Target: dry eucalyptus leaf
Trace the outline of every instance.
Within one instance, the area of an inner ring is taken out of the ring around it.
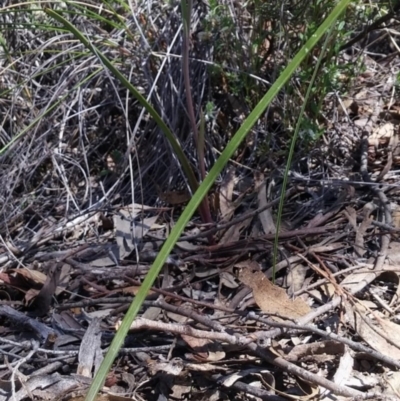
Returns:
[[[298,291],[302,289],[306,276],[307,272],[309,269],[309,267],[303,264],[299,263],[300,264],[294,264],[289,270],[287,274],[286,280],[286,284],[289,286],[288,291],[289,295],[291,295]]]
[[[400,359],[400,342],[396,339],[400,338],[400,326],[383,318],[371,320],[371,316],[365,308],[360,304],[354,307],[348,302],[345,302],[346,316],[350,325],[367,344],[372,348],[387,356],[397,359]],[[386,340],[385,337],[391,339],[392,342],[398,346],[393,345]],[[376,316],[378,312],[374,312]]]
[[[298,388],[299,392],[299,396],[295,398],[295,395],[290,397],[290,398],[299,400],[300,401],[305,401],[319,399],[320,387],[310,382],[307,382],[297,377],[296,381],[297,381]]]
[[[193,354],[186,354],[188,359],[203,362],[207,361],[212,362],[218,361],[223,359],[226,355],[219,344],[211,340],[206,339],[197,338],[183,334],[182,333],[181,338],[193,349]]]
[[[251,216],[250,218],[249,218],[230,227],[229,227],[219,241],[219,244],[224,244],[232,242],[239,240],[241,232],[248,227],[252,220]]]
[[[364,216],[362,223],[356,228],[356,237],[354,247],[356,253],[359,257],[363,257],[366,251],[364,244],[364,237],[374,218],[370,215],[374,208],[374,207],[371,203],[367,203],[363,208]]]
[[[232,199],[235,182],[235,174],[236,170],[234,167],[230,167],[227,172],[220,186],[219,200],[220,216],[221,214],[220,223],[231,221],[230,220],[234,213],[236,206]]]
[[[345,350],[345,351],[343,355],[340,359],[339,365],[337,370],[335,374],[334,375],[334,383],[338,384],[339,385],[345,385],[347,379],[351,374],[353,370],[354,364],[354,360],[350,352],[350,350],[348,346],[344,346]]]
[[[227,272],[222,272],[220,275],[220,282],[221,286],[224,286],[228,288],[233,289],[237,288],[239,285],[236,280],[234,276],[231,273]]]
[[[396,265],[400,264],[400,242],[394,241],[392,241],[389,246],[389,248],[387,252],[387,259],[385,263],[391,265]]]
[[[386,123],[379,127],[375,128],[372,134],[368,139],[368,141],[369,145],[377,147],[381,144],[389,143],[390,139],[395,135],[395,128],[392,122],[386,122]]]
[[[131,221],[124,216],[118,215],[113,216],[114,226],[116,229],[116,241],[118,246],[119,252],[119,258],[122,259],[128,255],[132,252],[134,248],[131,227]]]
[[[253,295],[256,302],[262,311],[273,315],[277,315],[281,317],[295,319],[303,316],[309,313],[311,310],[307,303],[300,298],[293,300],[289,298],[285,290],[271,283],[262,271],[254,271],[254,269],[248,267],[241,270],[239,274],[239,280],[253,290]]]

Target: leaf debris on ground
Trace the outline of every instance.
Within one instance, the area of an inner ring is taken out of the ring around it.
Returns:
[[[273,282],[272,251],[276,228],[275,213],[280,198],[284,160],[283,106],[278,98],[265,120],[259,122],[210,195],[216,226],[204,227],[195,216],[164,267],[106,380],[100,400],[223,399],[375,399],[395,400],[400,398],[398,371],[400,355],[398,300],[399,292],[399,148],[400,106],[395,79],[400,64],[398,53],[381,54],[381,44],[388,42],[391,50],[394,27],[363,51],[356,42],[343,59],[362,57],[366,69],[355,79],[343,100],[337,92],[324,98],[324,132],[321,141],[292,165],[279,240],[279,253]],[[33,29],[10,29],[10,17],[28,27],[31,17],[48,18],[38,10],[33,13],[1,13],[2,37],[10,48],[9,58],[1,55],[1,147],[7,144],[39,116],[43,116],[0,156],[2,187],[0,194],[0,351],[1,367],[0,400],[82,400],[123,316],[181,209],[190,197],[179,165],[156,126],[99,63],[66,33],[58,30],[56,36],[36,35]],[[180,44],[172,39],[181,21],[173,4],[162,8],[151,1],[130,27],[134,32],[141,23],[147,47],[135,36],[121,43],[121,34],[126,32],[117,19],[107,30],[86,24],[82,14],[74,18],[77,25],[120,65],[121,71],[157,105],[193,161],[195,157],[186,111],[182,108],[180,59]],[[206,142],[206,163],[208,168],[248,112],[249,105],[231,93],[226,75],[221,79]],[[205,63],[193,62],[191,76],[195,96],[200,104],[212,79]],[[219,60],[212,41],[199,41],[194,34],[191,52],[194,60]],[[265,38],[260,75],[273,76],[274,41]],[[208,9],[201,2],[194,8],[193,29],[196,33]],[[65,48],[65,39],[77,48],[74,60]],[[232,69],[243,65],[232,53]],[[206,239],[212,232],[217,244],[208,246]],[[268,88],[260,78],[260,89]],[[95,2],[86,3],[97,10]]]

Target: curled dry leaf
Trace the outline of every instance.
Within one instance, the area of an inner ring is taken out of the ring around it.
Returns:
[[[360,303],[354,308],[349,302],[345,302],[346,316],[350,325],[367,344],[372,348],[387,356],[390,356],[397,359],[400,359],[400,343],[398,339],[400,338],[400,326],[377,315],[377,312],[374,312],[375,319],[371,319],[371,315]]]
[[[267,385],[268,390],[275,390],[275,379],[273,375],[269,371],[265,369],[255,368],[242,370],[228,375],[221,379],[220,378],[220,383],[225,387],[230,387],[239,380],[251,375],[258,375],[262,383]]]
[[[255,271],[253,267],[242,268],[239,274],[239,280],[253,290],[253,295],[256,302],[262,311],[272,315],[276,315],[281,317],[295,319],[303,316],[309,313],[311,310],[307,303],[300,298],[290,299],[285,290],[271,283],[262,271]]]

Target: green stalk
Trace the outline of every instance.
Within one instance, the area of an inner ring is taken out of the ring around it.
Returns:
[[[283,179],[280,202],[279,203],[275,237],[273,251],[273,259],[272,282],[275,282],[275,268],[277,260],[280,228],[285,196],[289,173],[294,153],[295,146],[307,103],[312,91],[313,85],[315,81],[324,55],[326,51],[329,40],[335,25],[331,25],[328,32],[321,51],[306,93],[296,125],[294,134],[291,140],[291,145]]]

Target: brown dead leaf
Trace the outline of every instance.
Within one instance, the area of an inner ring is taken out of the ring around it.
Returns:
[[[108,394],[108,399],[105,401],[132,401],[132,398],[130,397],[125,397],[120,395],[114,394]]]
[[[400,264],[400,242],[396,241],[392,241],[389,246],[389,248],[387,252],[387,259],[386,263],[391,265],[395,265]]]
[[[118,259],[122,259],[128,256],[135,248],[135,243],[139,242],[155,224],[158,217],[157,215],[143,219],[139,222],[132,224],[135,214],[133,214],[129,211],[122,209],[120,209],[118,214],[113,217],[114,225],[116,230],[115,234],[118,247]]]
[[[252,220],[252,218],[249,218],[245,220],[228,228],[227,230],[224,234],[219,241],[219,245],[226,244],[232,242],[238,241],[240,237],[241,232],[247,228]]]
[[[358,113],[359,106],[356,100],[349,98],[345,98],[347,99],[343,99],[340,104],[341,107],[339,108],[338,109],[339,114],[345,113],[350,114],[357,115]]]
[[[203,362],[213,362],[221,360],[225,357],[225,352],[222,351],[220,345],[211,340],[198,338],[182,334],[181,336],[184,341],[189,345],[194,352],[189,358],[192,359]]]
[[[95,399],[95,401],[110,401],[108,395],[97,395]],[[77,397],[75,397],[68,400],[70,401],[85,401],[85,397],[81,396]]]
[[[24,277],[29,280],[34,282],[35,283],[44,284],[45,280],[46,282],[47,275],[39,271],[26,268],[18,268],[20,269],[15,269],[14,272],[15,273]]]
[[[113,216],[114,226],[116,230],[115,234],[119,252],[118,259],[122,259],[127,256],[132,252],[134,248],[132,234],[131,223],[130,219],[123,215],[117,215]]]
[[[262,383],[270,390],[275,390],[275,378],[268,370],[259,368],[251,368],[249,369],[241,370],[232,374],[228,375],[220,380],[224,387],[230,387],[238,381],[250,375],[257,375]]]
[[[126,294],[135,295],[139,292],[140,288],[139,284],[138,286],[131,286],[125,287],[122,289],[122,293]],[[148,295],[152,294],[155,292],[151,290],[148,293]]]
[[[289,298],[285,290],[271,283],[262,271],[254,269],[254,263],[253,266],[242,269],[239,274],[239,280],[253,290],[254,299],[261,310],[272,315],[277,315],[281,317],[295,319],[303,316],[309,313],[311,310],[307,303],[300,298],[293,300]]]
[[[172,206],[175,206],[184,204],[188,202],[191,198],[191,196],[188,190],[184,190],[180,191],[170,191],[160,192],[159,195],[160,200]]]
[[[352,355],[348,346],[344,346],[345,351],[341,357],[337,371],[335,372],[334,379],[334,383],[338,384],[339,385],[345,385],[346,382],[348,378],[351,374],[353,370],[354,364],[354,359]]]

